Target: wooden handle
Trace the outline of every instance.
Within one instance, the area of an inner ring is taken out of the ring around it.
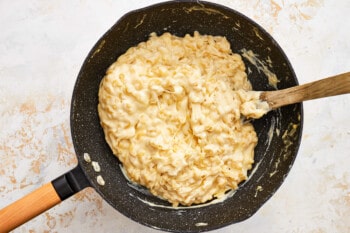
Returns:
[[[50,182],[38,189],[24,197],[6,207],[0,211],[0,233],[8,232],[14,229],[24,223],[54,206],[61,202],[61,200],[53,186]]]
[[[275,109],[279,107],[300,102],[319,98],[332,96],[350,93],[350,72],[345,73],[334,76],[317,81],[306,84],[285,89],[276,91],[261,92],[260,99],[264,101],[267,101],[271,109]]]

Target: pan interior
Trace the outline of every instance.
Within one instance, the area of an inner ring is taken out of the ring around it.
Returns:
[[[274,193],[280,186],[290,170],[298,151],[302,129],[302,104],[297,104],[288,106],[269,113],[262,118],[252,122],[258,135],[259,141],[255,149],[255,162],[253,168],[249,173],[249,179],[240,185],[239,189],[230,195],[226,200],[208,205],[174,209],[166,202],[149,194],[145,189],[139,188],[127,181],[122,172],[118,159],[113,155],[104,138],[97,111],[99,84],[109,66],[122,54],[129,48],[147,40],[151,32],[155,32],[159,35],[167,31],[178,36],[183,36],[197,31],[204,34],[225,36],[231,44],[232,51],[241,54],[247,69],[248,77],[252,84],[254,90],[269,90],[286,88],[298,84],[293,70],[283,51],[268,33],[258,25],[240,13],[228,8],[213,3],[193,1],[173,1],[159,4],[131,12],[121,18],[110,30],[106,32],[89,53],[79,73],[74,90],[71,109],[71,121],[72,137],[79,163],[94,187],[103,198],[117,210],[128,217],[142,224],[158,229],[177,232],[197,232],[211,230],[244,220],[254,214]],[[84,153],[88,153],[93,161],[98,162],[101,168],[101,172],[96,172],[90,164],[84,160]],[[275,87],[269,80],[270,74],[275,74],[279,81]],[[106,184],[100,185],[97,180],[98,175],[102,177]]]

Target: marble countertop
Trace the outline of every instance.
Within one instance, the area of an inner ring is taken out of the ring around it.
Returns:
[[[34,0],[23,1],[1,0],[0,5],[0,189],[0,208],[5,206],[53,179],[74,167],[77,163],[70,134],[69,121],[70,101],[76,77],[87,54],[98,39],[106,31],[126,12],[160,1],[152,0],[117,0],[44,1]],[[239,232],[308,232],[312,233],[335,232],[350,232],[350,106],[350,95],[304,102],[304,126],[301,146],[295,163],[289,175],[279,190],[254,216],[243,222],[213,231],[218,233]],[[252,0],[244,1],[216,0],[215,2],[223,4],[239,11],[253,19],[271,33],[287,54],[294,68],[300,83],[305,83],[340,73],[350,71],[350,31],[348,25],[350,21],[350,1],[346,0]],[[13,232],[110,232],[149,233],[158,231],[145,227],[128,219],[107,204],[91,187],[79,193],[18,228]]]

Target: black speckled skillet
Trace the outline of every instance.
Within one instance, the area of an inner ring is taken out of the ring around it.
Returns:
[[[99,84],[109,66],[130,47],[148,39],[150,33],[155,32],[159,35],[166,31],[179,36],[198,31],[202,34],[218,35],[225,36],[230,41],[233,52],[242,54],[251,51],[255,54],[255,61],[246,56],[244,58],[249,78],[255,90],[274,90],[268,81],[269,71],[278,77],[277,89],[287,88],[298,84],[292,68],[286,56],[273,38],[261,27],[240,13],[226,7],[211,3],[198,1],[173,1],[159,4],[131,12],[123,16],[111,29],[106,32],[89,53],[77,78],[71,105],[71,122],[72,138],[79,163],[77,167],[15,203],[0,211],[0,233],[10,230],[30,219],[88,186],[92,186],[108,203],[121,213],[137,222],[153,228],[177,232],[199,232],[215,229],[245,220],[254,214],[278,189],[286,177],[296,157],[300,142],[302,129],[302,105],[298,104],[287,106],[271,112],[253,123],[259,139],[255,152],[255,163],[248,180],[240,185],[239,189],[225,200],[218,203],[190,208],[172,209],[168,203],[132,186],[123,175],[116,157],[112,153],[105,141],[103,131],[100,125],[97,110]],[[93,161],[98,162],[102,171],[96,172],[89,161],[84,160],[84,153],[88,153]],[[97,181],[99,174],[106,184],[100,185]]]

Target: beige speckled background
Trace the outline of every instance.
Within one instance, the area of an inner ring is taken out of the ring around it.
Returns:
[[[69,120],[70,99],[77,74],[85,57],[98,38],[126,12],[159,1],[113,0],[48,1],[34,0],[24,1],[2,0],[0,6],[0,208],[5,206],[69,170],[77,164],[70,135]],[[304,104],[305,115],[304,130],[301,147],[293,169],[283,185],[273,197],[251,218],[241,223],[226,227],[212,232],[309,232],[314,233],[337,232],[350,232],[350,95],[308,102]],[[272,34],[285,51],[295,69],[300,83],[304,83],[342,72],[350,71],[350,34],[349,25],[350,0],[233,0],[216,0],[216,2],[226,5],[243,13],[257,22]],[[87,189],[13,231],[18,233],[23,232],[159,232],[140,225],[128,219],[116,211],[98,196],[93,189]]]

